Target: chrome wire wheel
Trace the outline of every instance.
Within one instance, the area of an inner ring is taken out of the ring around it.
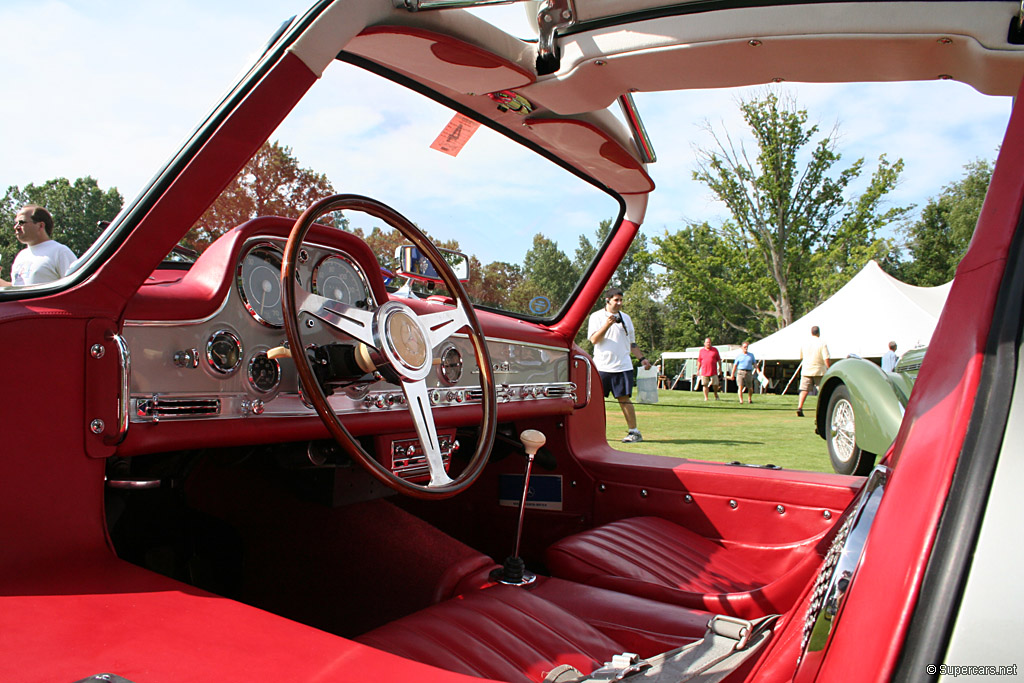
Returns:
[[[826,445],[834,472],[842,474],[867,474],[865,470],[873,465],[874,456],[863,451],[858,445],[856,439],[854,405],[847,386],[840,384],[834,388],[829,398],[825,417]]]
[[[849,462],[853,456],[856,448],[855,435],[855,419],[852,405],[847,399],[843,398],[835,401],[830,417],[829,434],[836,458],[845,463]]]

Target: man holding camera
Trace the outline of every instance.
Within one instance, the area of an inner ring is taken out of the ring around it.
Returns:
[[[604,396],[613,395],[619,403],[628,427],[627,436],[622,439],[622,443],[635,443],[643,440],[640,432],[637,428],[635,411],[631,399],[634,382],[634,372],[630,354],[635,355],[646,370],[652,366],[635,343],[635,329],[629,316],[622,311],[623,293],[621,289],[611,288],[605,294],[606,304],[604,308],[593,313],[590,317],[588,327],[588,338],[594,346],[593,358],[602,381]]]

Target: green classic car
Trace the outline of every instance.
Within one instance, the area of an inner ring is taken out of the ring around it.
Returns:
[[[886,452],[896,437],[915,381],[925,353],[925,347],[907,351],[900,359],[893,372],[884,371],[875,363],[859,357],[846,358],[832,364],[822,379],[816,413],[815,430],[825,441],[833,468],[837,473],[865,475],[871,471],[877,456]]]

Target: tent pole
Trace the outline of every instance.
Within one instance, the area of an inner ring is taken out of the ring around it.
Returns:
[[[802,366],[802,359],[793,375],[790,379],[783,391],[781,395],[785,395],[790,385],[795,378],[799,373]]]

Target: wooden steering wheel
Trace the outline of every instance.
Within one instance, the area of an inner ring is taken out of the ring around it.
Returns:
[[[491,364],[483,332],[465,289],[431,241],[405,217],[383,203],[364,196],[348,194],[329,197],[314,203],[298,218],[289,235],[282,264],[282,303],[286,336],[306,396],[337,443],[379,481],[400,493],[423,499],[438,499],[452,496],[470,486],[481,474],[494,444],[496,428],[496,397]],[[371,312],[309,292],[297,285],[295,272],[299,251],[310,228],[321,215],[340,210],[357,210],[381,220],[401,233],[430,260],[448,290],[456,299],[455,307],[421,315],[402,301],[390,300]],[[388,367],[397,377],[429,467],[429,483],[417,484],[400,477],[362,448],[333,411],[306,355],[300,333],[300,313],[316,319],[357,342],[356,357],[365,371]],[[433,350],[457,331],[465,329],[472,344],[482,393],[482,418],[476,449],[466,467],[453,480],[445,471],[426,379],[433,372]]]

